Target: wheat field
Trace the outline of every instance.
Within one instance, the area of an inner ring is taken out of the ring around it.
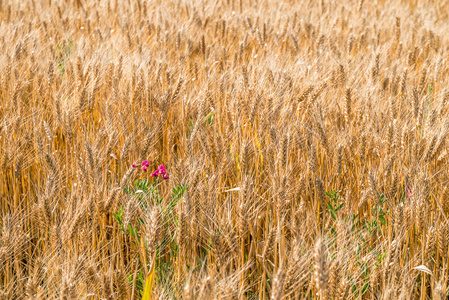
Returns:
[[[0,299],[447,299],[449,276],[449,181],[448,154],[449,112],[449,56],[449,4],[442,1],[394,0],[291,1],[273,0],[0,0]]]

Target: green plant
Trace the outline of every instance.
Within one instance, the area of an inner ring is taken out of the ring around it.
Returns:
[[[67,38],[57,45],[57,50],[55,51],[55,55],[57,64],[57,68],[59,69],[62,74],[64,74],[66,69],[66,62],[68,58],[70,58],[71,55],[73,51],[74,47],[73,41],[69,38]]]
[[[330,192],[326,192],[326,194],[330,199],[331,201],[326,203],[328,208],[331,215],[334,220],[337,220],[337,212],[342,208],[344,203],[339,203],[340,195],[339,196],[339,191],[331,190]]]
[[[173,273],[173,258],[177,256],[178,246],[175,241],[175,232],[171,229],[178,225],[176,215],[174,209],[185,192],[188,186],[180,184],[172,188],[172,193],[168,201],[164,201],[159,192],[158,185],[161,183],[156,179],[152,182],[145,178],[135,181],[131,184],[125,186],[123,190],[128,196],[127,201],[137,201],[144,214],[150,214],[155,207],[161,211],[160,217],[162,230],[163,235],[154,248],[155,254],[155,280],[166,285],[170,284]],[[123,234],[130,237],[131,242],[135,245],[137,249],[141,248],[145,249],[145,261],[151,261],[152,257],[150,257],[148,251],[150,246],[142,237],[142,232],[143,226],[147,225],[144,218],[139,218],[132,220],[126,225],[123,220],[124,214],[123,206],[120,206],[118,211],[113,214]],[[142,270],[146,268],[145,273],[150,273],[151,269],[151,265],[144,265],[143,261],[136,255],[139,265],[139,270],[136,276],[136,287],[143,296],[145,281]],[[169,253],[163,258],[159,257],[162,251]],[[133,275],[129,274],[127,279],[133,281]]]

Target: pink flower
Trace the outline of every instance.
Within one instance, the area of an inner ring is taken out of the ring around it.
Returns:
[[[150,162],[146,160],[142,162],[142,166],[144,166],[148,168],[150,163],[148,163]]]
[[[413,193],[412,192],[411,188],[407,183],[406,188],[408,197],[409,196]]]
[[[135,164],[132,165],[133,168],[137,168],[137,165]]]
[[[164,179],[168,179],[169,177],[169,176],[166,171],[166,168],[162,165],[160,165],[152,174],[151,176],[154,177],[163,176]]]
[[[144,171],[146,171],[148,167],[147,166],[143,166],[142,169]]]
[[[162,165],[161,164],[158,168],[159,175],[164,175],[166,174],[166,170],[164,166]]]

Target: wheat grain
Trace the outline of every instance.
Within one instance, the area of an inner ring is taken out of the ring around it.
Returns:
[[[64,6],[56,1],[0,1],[0,15],[3,21],[0,37],[0,203],[0,291],[4,298],[81,298],[126,299],[139,298],[154,264],[154,275],[151,293],[153,298],[349,299],[409,298],[420,299],[444,297],[448,247],[447,218],[447,113],[447,41],[442,34],[447,26],[440,20],[449,6],[444,2],[432,7],[409,1],[302,1],[281,5],[279,1],[196,1],[166,2],[138,1],[75,2]],[[150,168],[163,164],[170,176],[166,181],[141,170],[137,160],[148,160]],[[409,269],[424,263],[435,276],[418,276]],[[410,19],[409,11],[421,17]]]

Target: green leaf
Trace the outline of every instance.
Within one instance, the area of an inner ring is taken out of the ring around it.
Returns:
[[[211,125],[212,123],[215,112],[216,111],[212,111],[203,119],[203,123],[206,125]]]
[[[131,235],[136,238],[138,237],[137,232],[137,228],[132,226],[130,225],[132,224],[128,224],[128,230]]]
[[[367,282],[363,285],[362,290],[362,294],[361,292],[362,295],[368,290],[369,286],[369,282]]]
[[[327,204],[327,205],[330,211],[332,217],[335,221],[337,219],[336,216],[335,212],[332,206],[328,201]]]
[[[342,207],[344,203],[342,203],[338,205],[335,209],[335,211],[337,211]]]

